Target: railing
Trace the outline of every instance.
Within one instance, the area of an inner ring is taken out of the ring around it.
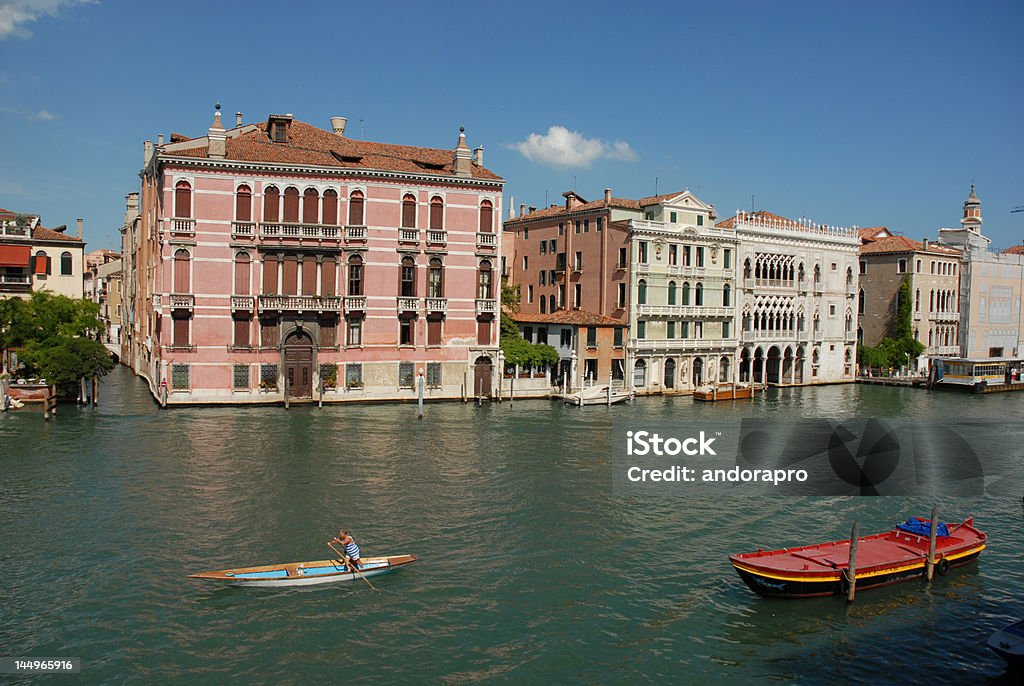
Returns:
[[[258,295],[260,310],[297,311],[339,311],[341,303],[341,298],[337,296],[287,295]]]
[[[367,239],[367,227],[364,225],[347,225],[345,228],[345,242],[364,241]]]
[[[498,312],[497,300],[493,299],[476,299],[476,315],[487,314],[494,314]]]
[[[397,308],[398,312],[416,312],[419,308],[419,299],[414,297],[397,297]]]
[[[299,223],[260,223],[260,237],[265,238],[292,238],[322,240],[324,239],[337,240],[341,238],[341,227],[330,225],[307,224]]]
[[[231,298],[231,308],[234,310],[253,310],[253,296],[249,295],[239,296],[234,294]]]
[[[477,244],[481,247],[495,247],[497,242],[496,238],[496,234],[488,232],[477,232]]]
[[[408,229],[404,228],[399,230],[399,243],[419,243],[419,229]]]
[[[649,350],[670,348],[680,350],[703,350],[736,348],[739,344],[738,339],[720,339],[712,338],[708,339],[682,338],[672,339],[629,339],[630,347],[636,350]]]
[[[940,355],[959,355],[960,351],[959,346],[935,346],[931,348],[933,354]]]
[[[813,283],[813,289],[815,293],[823,293],[824,289],[824,285],[822,281],[817,281]]]
[[[256,227],[256,223],[254,222],[232,221],[232,237],[238,239],[246,239],[250,240],[255,237]]]
[[[750,330],[742,332],[742,338],[743,342],[752,342],[760,340],[792,340],[800,337],[804,333],[796,330]]]
[[[427,243],[433,245],[446,245],[447,239],[447,232],[443,230],[427,230]]]
[[[775,288],[796,289],[796,284],[794,281],[785,279],[754,278],[746,277],[745,282],[753,281],[753,285],[745,285],[746,288],[756,288],[760,289],[771,288]]]
[[[194,232],[195,220],[190,218],[170,218],[171,228],[171,232],[179,234],[193,234]]]
[[[800,280],[798,283],[798,291],[805,292],[809,291],[809,282],[806,280]]]
[[[6,224],[0,228],[0,236],[13,237],[30,237],[29,228],[28,226],[18,227],[12,224]]]
[[[650,265],[647,263],[638,263],[636,270],[638,274],[648,274],[650,271]]]
[[[170,304],[171,308],[192,308],[194,305],[194,295],[190,294],[170,294]]]
[[[718,307],[683,305],[660,305],[640,304],[637,309],[640,316],[661,316],[707,318],[731,317],[735,315],[735,311],[729,307]]]
[[[852,296],[858,295],[857,283],[853,282],[847,282],[846,285],[846,294]]]
[[[447,308],[447,298],[432,298],[428,297],[426,300],[426,312],[446,312]]]
[[[366,309],[366,296],[346,296],[344,299],[344,307],[346,313],[353,312],[364,312]]]
[[[29,285],[31,282],[31,278],[29,274],[6,274],[0,273],[0,284],[11,285]]]
[[[727,237],[732,238],[736,235],[733,229],[721,228],[708,225],[700,226],[688,225],[684,224],[674,225],[664,222],[652,220],[640,219],[632,219],[630,222],[630,227],[635,230],[640,230],[664,232],[679,233],[678,228],[668,228],[671,226],[689,226],[697,230],[702,236],[719,237]]]
[[[930,320],[937,321],[953,321],[951,322],[959,321],[960,316],[960,312],[931,312],[928,316]]]

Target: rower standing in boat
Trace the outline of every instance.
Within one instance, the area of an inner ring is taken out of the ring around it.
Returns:
[[[346,530],[339,530],[339,534],[334,540],[342,546],[349,560],[350,565],[354,571],[361,568],[360,554],[360,550],[353,538]]]

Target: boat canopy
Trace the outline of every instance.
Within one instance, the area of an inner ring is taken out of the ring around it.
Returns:
[[[930,535],[930,521],[911,516],[906,523],[897,525],[898,529],[905,532],[926,537]],[[937,531],[936,535],[939,537],[949,537],[948,525],[940,522],[937,527]]]

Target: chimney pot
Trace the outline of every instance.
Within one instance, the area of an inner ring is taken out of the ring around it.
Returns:
[[[243,113],[241,112],[236,112],[236,123],[235,121],[236,127],[241,127],[243,123]]]
[[[612,188],[604,188],[604,203],[606,206],[610,205],[611,200],[612,196]]]
[[[473,162],[479,166],[483,167],[484,159],[484,150],[483,146],[479,146],[474,149],[473,154]]]
[[[330,118],[333,133],[339,136],[344,136],[347,123],[347,117],[336,116]]]
[[[164,143],[164,138],[163,134],[158,134],[157,139],[157,145],[161,147]]]
[[[525,215],[526,205],[522,202],[519,207],[519,216],[521,217]]]
[[[77,235],[77,239],[81,240],[83,235],[83,218],[76,218]]]

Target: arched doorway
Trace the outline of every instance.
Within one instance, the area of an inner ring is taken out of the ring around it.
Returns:
[[[803,346],[799,346],[796,352],[795,373],[794,378],[796,384],[803,384],[804,378],[805,350]]]
[[[672,358],[667,358],[664,364],[664,375],[663,385],[665,389],[674,389],[674,381],[676,369],[676,361]]]
[[[741,352],[739,371],[739,381],[742,383],[751,383],[751,357],[749,348],[744,348]]]
[[[692,382],[694,387],[699,387],[703,385],[703,378],[704,364],[702,358],[695,358],[693,362]]]
[[[765,383],[764,372],[764,356],[763,351],[759,346],[755,351],[753,369],[753,381],[756,383],[763,384]]]
[[[490,398],[492,390],[492,376],[493,366],[491,358],[487,356],[481,356],[475,359],[474,368],[474,386],[473,390],[476,396],[482,398]]]
[[[785,350],[783,358],[782,379],[781,378],[782,383],[787,384],[791,382],[794,376],[794,355],[792,347],[787,346]]]
[[[646,364],[645,360],[641,359],[635,362],[633,373],[633,383],[634,387],[644,387],[646,383]]]
[[[284,343],[285,380],[287,396],[291,398],[312,398],[313,342],[309,334],[302,330],[298,330],[289,334]]]
[[[781,383],[781,353],[778,347],[773,346],[769,348],[767,356],[767,382],[778,384]]]

